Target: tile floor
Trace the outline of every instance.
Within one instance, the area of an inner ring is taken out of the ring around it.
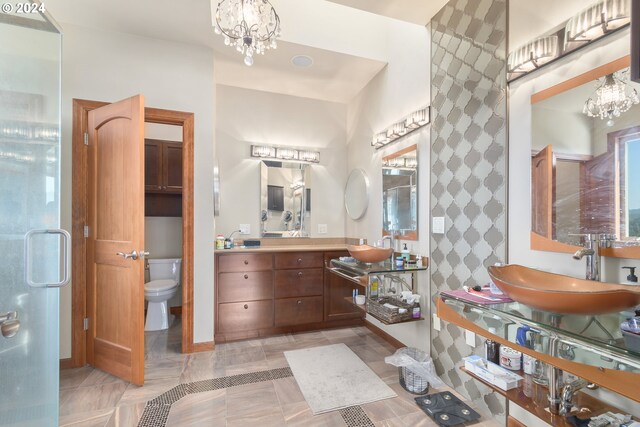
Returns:
[[[370,421],[363,425],[386,426],[437,426],[415,405],[414,397],[399,385],[397,368],[384,363],[384,357],[394,352],[393,347],[363,327],[294,334],[217,345],[214,351],[187,355],[180,354],[180,322],[176,321],[169,331],[145,333],[145,383],[143,387],[134,386],[101,371],[88,367],[61,371],[60,388],[60,426],[89,427],[117,426],[122,427],[137,426],[144,411],[146,403],[179,385],[217,378],[270,370],[288,367],[283,351],[344,342],[397,393],[398,397],[356,407],[362,409]],[[313,416],[292,376],[282,378],[190,394],[172,404],[166,422],[166,426],[297,426],[314,427],[348,426],[340,411]],[[499,426],[495,421],[483,418],[475,427]],[[164,422],[159,419],[154,425],[163,426]]]

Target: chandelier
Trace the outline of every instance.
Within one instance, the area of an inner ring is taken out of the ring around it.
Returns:
[[[595,97],[587,99],[582,111],[590,117],[598,117],[601,119],[608,119],[607,125],[612,126],[614,117],[618,117],[623,113],[629,110],[634,104],[638,104],[640,101],[636,90],[632,88],[630,89],[622,78],[613,73],[607,75],[600,81],[600,85],[596,90]]]
[[[244,63],[248,66],[252,66],[254,54],[264,54],[265,50],[278,47],[276,40],[280,34],[280,20],[269,0],[219,0],[215,15],[216,25],[214,29],[216,33],[224,35],[224,43],[228,46],[235,46],[237,51],[245,56]]]

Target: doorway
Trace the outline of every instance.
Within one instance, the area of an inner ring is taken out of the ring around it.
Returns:
[[[86,330],[87,304],[87,266],[85,230],[88,212],[87,157],[85,139],[88,129],[88,117],[91,110],[110,104],[104,102],[73,99],[73,114],[72,157],[73,161],[72,184],[72,247],[73,255],[72,278],[72,340],[71,359],[64,363],[64,367],[83,367],[87,361],[87,341]],[[181,194],[182,240],[182,304],[181,317],[182,341],[181,348],[184,353],[211,349],[212,343],[194,345],[193,340],[193,183],[194,113],[150,108],[144,108],[144,124],[155,124],[181,127],[182,151],[182,190]]]

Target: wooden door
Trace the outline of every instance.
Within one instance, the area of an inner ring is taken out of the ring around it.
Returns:
[[[551,239],[555,239],[555,156],[551,145],[548,145],[532,158],[532,231],[541,236]]]
[[[597,233],[616,234],[616,223],[619,224],[620,220],[619,204],[616,197],[615,172],[615,156],[613,151],[603,154],[581,164],[581,180],[580,184],[581,200],[581,233]]]
[[[87,240],[87,312],[89,319],[89,328],[87,336],[87,361],[92,365],[134,384],[142,385],[144,381],[144,262],[140,257],[126,259],[117,253],[127,254],[144,250],[144,112],[143,97],[140,95],[90,111],[88,115],[89,144],[87,153],[88,163],[88,216],[89,236]]]
[[[365,288],[332,273],[325,269],[324,280],[324,322],[363,318],[365,312],[352,303],[352,293],[353,289],[358,289],[360,294],[365,294]],[[324,255],[325,267],[330,264],[331,259],[338,258],[342,256],[349,256],[349,252],[329,252]]]

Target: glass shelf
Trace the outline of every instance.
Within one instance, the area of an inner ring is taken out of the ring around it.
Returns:
[[[625,344],[619,324],[629,316],[627,312],[593,316],[556,314],[537,310],[516,302],[484,305],[446,294],[439,294],[442,301],[463,317],[484,329],[495,328],[495,335],[502,337],[512,343],[517,344],[516,337],[519,328],[528,328],[532,331],[528,335],[530,348],[547,355],[570,361],[600,368],[640,373],[640,352],[629,349]]]
[[[398,268],[388,260],[380,263],[376,263],[368,264],[357,261],[353,262],[343,261],[339,259],[333,259],[331,262],[332,266],[351,271],[358,276],[362,276],[376,274],[399,273],[412,273],[427,270],[429,267],[414,267]]]

